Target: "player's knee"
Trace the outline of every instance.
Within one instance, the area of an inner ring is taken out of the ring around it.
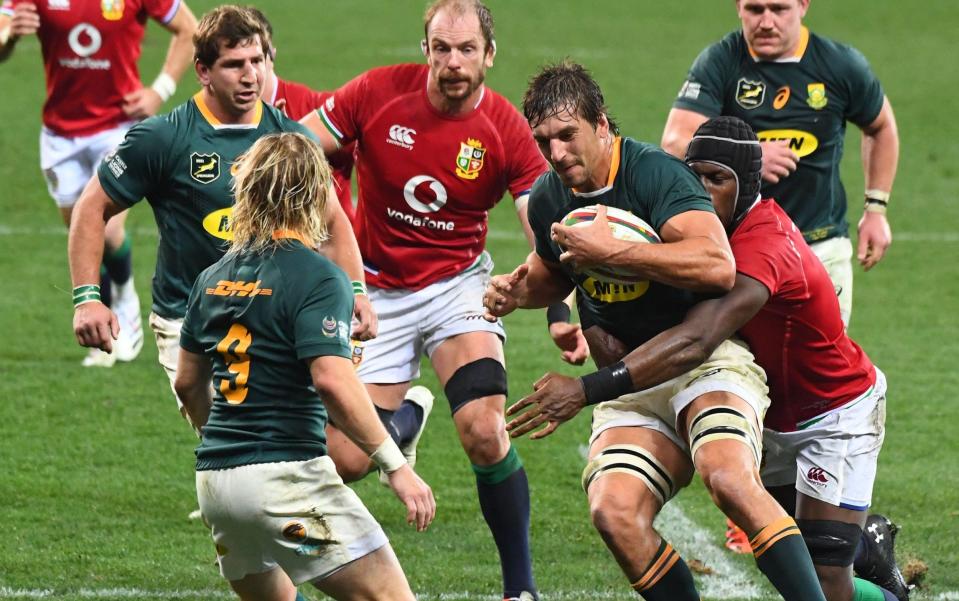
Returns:
[[[483,358],[464,365],[457,369],[446,383],[444,390],[450,405],[453,414],[472,401],[489,396],[507,395],[507,376],[504,366],[497,360],[490,358]]]
[[[830,576],[839,582],[845,581],[851,574],[848,569],[853,563],[860,540],[862,529],[856,524],[832,520],[817,520],[797,519],[796,522],[801,532],[813,562],[817,567],[817,572],[820,572],[819,567],[828,568],[821,571],[821,576]]]
[[[616,490],[605,489],[590,495],[590,516],[595,529],[606,539],[615,538],[618,534],[652,532],[652,518],[655,514],[655,507],[647,507],[649,499],[643,499],[651,495],[628,495]]]
[[[755,494],[761,493],[763,489],[758,482],[758,476],[752,466],[722,464],[721,457],[715,457],[720,461],[703,461],[705,467],[701,469],[697,466],[704,484],[712,498],[716,506],[726,512],[731,509],[736,509],[742,503],[755,498]]]
[[[471,462],[476,465],[489,465],[497,462],[503,458],[509,450],[510,446],[508,436],[505,431],[505,420],[498,412],[486,411],[488,412],[479,412],[471,419],[460,426],[460,436],[463,447]]]

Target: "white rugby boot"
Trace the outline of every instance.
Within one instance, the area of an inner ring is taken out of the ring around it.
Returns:
[[[82,361],[81,365],[84,367],[101,367],[108,368],[113,366],[116,361],[116,356],[113,354],[105,352],[97,348],[90,348],[87,355]]]
[[[407,392],[404,400],[408,400],[421,408],[423,413],[423,417],[418,430],[411,440],[407,443],[399,447],[411,468],[415,466],[417,458],[417,445],[423,433],[434,403],[434,396],[427,387],[417,385],[410,388]],[[385,486],[389,487],[389,479],[388,474],[380,470],[379,473],[379,481]]]

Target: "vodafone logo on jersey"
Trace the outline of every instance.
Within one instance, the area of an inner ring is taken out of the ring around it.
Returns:
[[[412,214],[387,207],[387,217],[402,222],[414,227],[436,230],[452,231],[455,226],[453,221],[435,219],[427,215],[438,211],[446,205],[448,195],[446,188],[435,178],[425,175],[417,175],[408,180],[403,189],[404,198],[407,204],[419,214]]]
[[[89,58],[101,49],[103,41],[102,36],[98,29],[89,23],[79,23],[70,30],[67,39],[69,47],[76,56],[67,58],[59,58],[59,64],[63,67],[73,69],[109,70],[111,66],[110,60],[97,60]]]
[[[389,128],[387,142],[388,143],[401,147],[411,151],[415,142],[414,136],[418,133],[414,129],[396,124]]]

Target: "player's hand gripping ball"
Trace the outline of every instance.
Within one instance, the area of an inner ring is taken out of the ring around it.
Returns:
[[[644,221],[630,212],[613,207],[606,207],[607,213],[607,221],[614,238],[624,241],[642,243],[661,243],[660,238],[652,227]],[[619,284],[631,284],[646,281],[646,278],[622,269],[603,266],[597,266],[581,270],[583,273],[600,281]],[[583,227],[590,225],[596,217],[597,211],[597,204],[572,210],[561,220],[562,226]],[[565,252],[561,245],[561,250]]]

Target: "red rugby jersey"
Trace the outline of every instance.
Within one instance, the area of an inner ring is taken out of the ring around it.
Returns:
[[[275,105],[279,100],[287,100],[283,110],[291,119],[299,121],[303,116],[320,107],[327,97],[332,96],[332,92],[325,92],[316,91],[301,83],[283,80],[277,77],[273,98],[269,100],[271,105]],[[353,163],[354,144],[350,144],[337,152],[327,157],[333,172],[334,183],[341,206],[351,222],[355,220],[355,212],[352,199],[351,182]]]
[[[770,291],[770,298],[760,312],[739,331],[740,335],[749,345],[758,363],[767,373],[772,404],[765,418],[765,426],[777,431],[795,431],[799,425],[825,412],[843,405],[861,395],[875,383],[875,370],[869,358],[857,344],[847,336],[841,317],[835,289],[824,267],[785,212],[771,198],[758,203],[751,209],[730,238],[738,272],[758,280]]]
[[[463,116],[446,116],[433,107],[427,96],[428,66],[409,64],[372,69],[347,83],[325,102],[319,113],[327,127],[341,143],[357,142],[356,161],[359,196],[355,228],[367,272],[367,282],[378,287],[418,290],[442,278],[459,273],[475,262],[485,247],[489,211],[508,190],[514,198],[528,192],[536,178],[548,169],[523,116],[504,98],[486,87],[475,109]]]
[[[179,8],[180,0],[5,0],[0,10],[11,16],[16,4],[32,2],[36,5],[41,24],[38,32],[45,68],[47,95],[43,108],[43,124],[56,134],[66,137],[86,136],[110,129],[130,119],[122,111],[123,96],[142,87],[137,66],[147,17],[165,24],[171,21]]]

